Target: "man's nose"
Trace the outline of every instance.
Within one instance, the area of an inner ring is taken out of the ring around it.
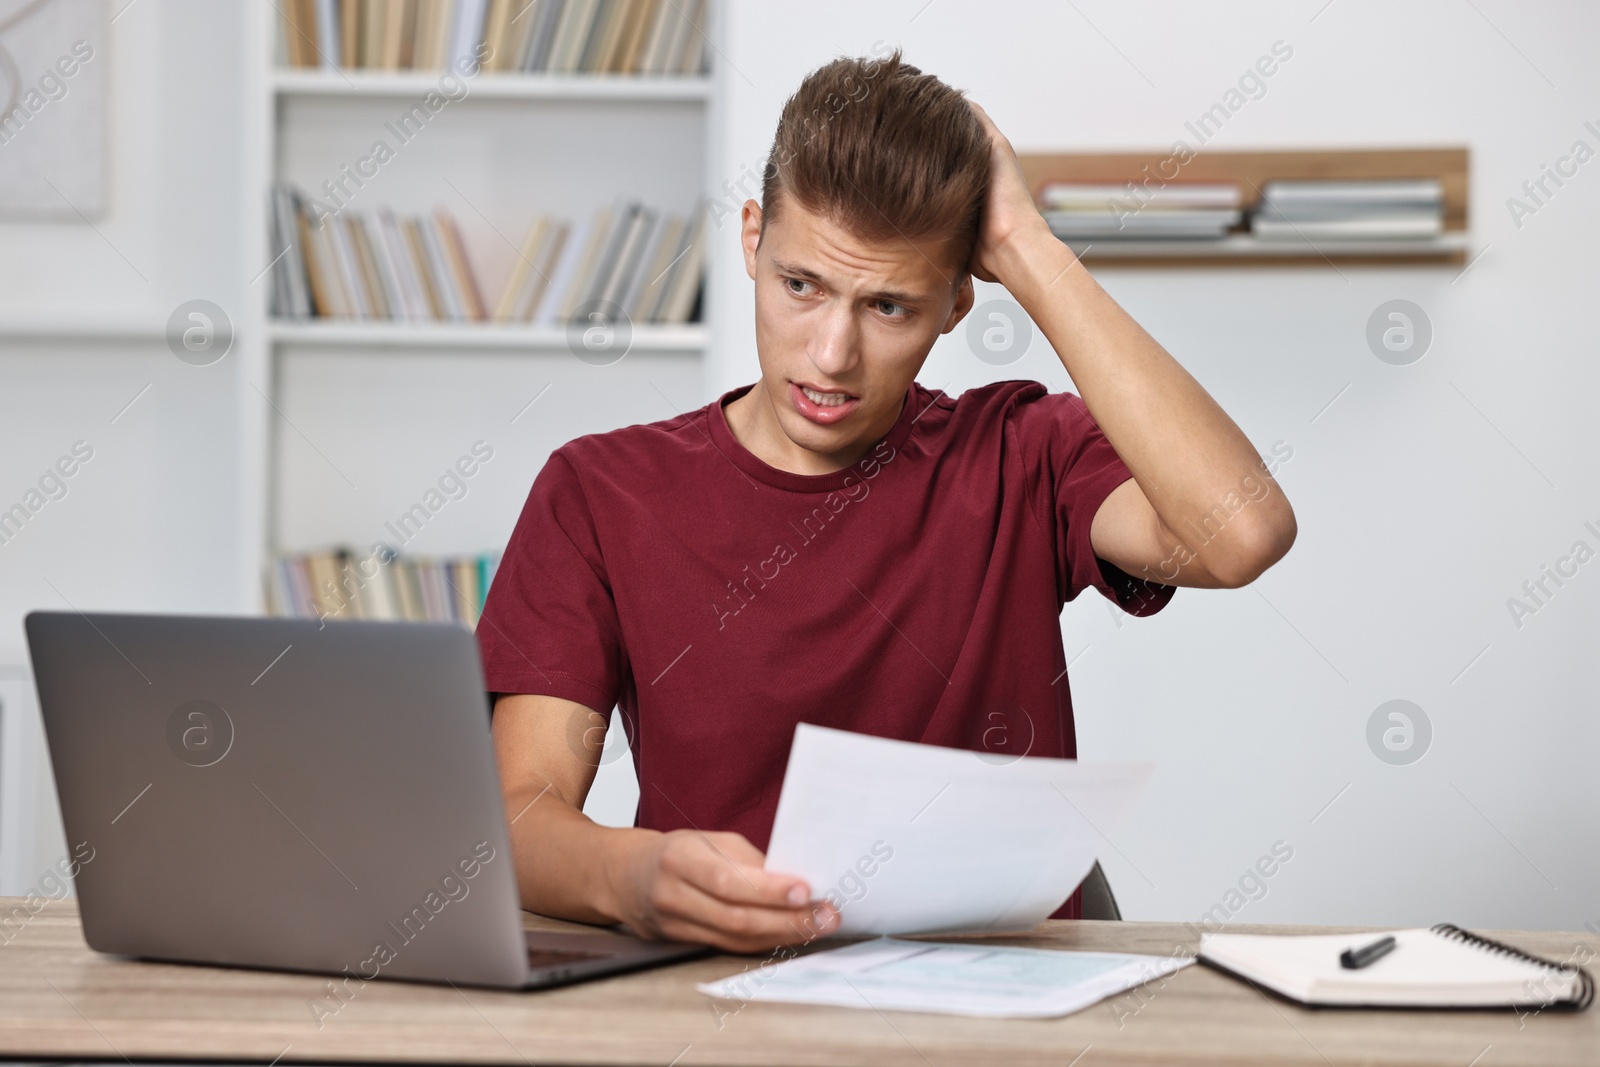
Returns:
[[[847,375],[859,362],[859,334],[852,309],[846,304],[830,310],[823,322],[820,332],[814,336],[810,351],[811,360],[820,373],[834,379]]]

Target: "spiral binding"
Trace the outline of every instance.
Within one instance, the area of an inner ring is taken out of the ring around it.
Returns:
[[[1575,999],[1556,1002],[1554,1006],[1574,1010],[1583,1010],[1589,1007],[1595,997],[1595,983],[1588,971],[1577,965],[1557,962],[1531,954],[1500,941],[1481,936],[1449,923],[1439,923],[1430,929],[1440,936],[1478,947],[1487,951],[1544,967],[1565,974],[1577,974],[1579,986]]]

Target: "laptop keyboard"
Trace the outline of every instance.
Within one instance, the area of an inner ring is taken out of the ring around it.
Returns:
[[[613,958],[614,953],[576,950],[564,950],[538,949],[530,947],[527,951],[528,965],[533,968],[576,962]]]

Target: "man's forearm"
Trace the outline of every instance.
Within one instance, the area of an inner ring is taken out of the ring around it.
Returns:
[[[1190,374],[1104,291],[1067,246],[1042,225],[1019,232],[1002,252],[999,279],[1034,320],[1058,354],[1094,418],[1131,471],[1154,510],[1170,532],[1199,523],[1248,476],[1273,484],[1248,438]],[[1278,558],[1293,530],[1293,516],[1282,493],[1274,490],[1228,526],[1206,550],[1210,557]]]
[[[600,826],[551,790],[509,803],[521,811],[509,810],[511,840],[522,907],[530,911],[580,922],[611,924],[622,920],[618,897],[618,876],[631,851],[642,846],[654,830]]]

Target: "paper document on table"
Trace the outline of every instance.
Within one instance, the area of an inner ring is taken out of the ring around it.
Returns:
[[[827,899],[840,909],[842,924],[835,934],[883,934],[1018,930],[1035,926],[1066,901],[1125,818],[1153,769],[1148,763],[1090,763],[1043,757],[1020,757],[886,739],[802,723],[796,729],[766,857],[766,868],[806,879],[816,899]]]
[[[724,1000],[773,1001],[997,1017],[1055,1017],[1078,1010],[1191,964],[1194,958],[1051,950],[878,938],[837,949],[822,951],[746,971],[717,982],[698,984],[699,991]]]

